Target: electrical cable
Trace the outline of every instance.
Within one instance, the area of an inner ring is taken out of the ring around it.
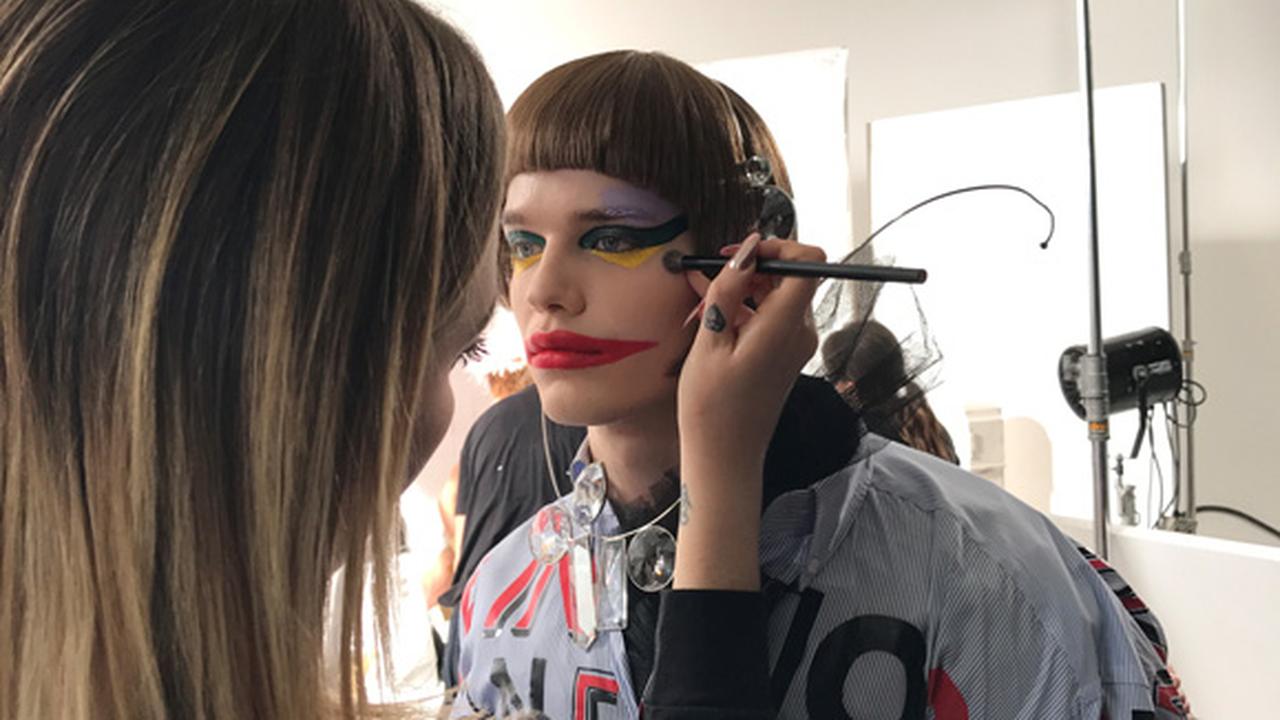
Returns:
[[[1150,456],[1149,471],[1149,479],[1152,466],[1154,467],[1159,485],[1159,494],[1160,502],[1157,507],[1163,511],[1165,506],[1164,502],[1165,496],[1165,480],[1160,462],[1156,451],[1154,429],[1154,408],[1148,408],[1146,411],[1148,418],[1147,426],[1148,444]]]
[[[998,183],[969,186],[958,188],[935,195],[913,205],[882,225],[864,240],[860,248],[869,244],[875,237],[898,221],[916,210],[936,201],[960,194],[970,192],[992,190],[1007,190],[1017,192],[1026,196],[1043,209],[1049,217],[1049,229],[1045,238],[1040,244],[1041,249],[1046,249],[1055,232],[1056,224],[1056,217],[1052,210],[1034,194],[1024,188],[1015,185]]]
[[[1263,531],[1273,536],[1280,541],[1280,530],[1273,526],[1245,512],[1230,507],[1218,505],[1201,505],[1196,507],[1196,513],[1220,513],[1230,515],[1254,525]]]
[[[1202,384],[1193,380],[1187,380],[1178,394],[1174,399],[1175,410],[1179,406],[1185,409],[1186,422],[1179,422],[1175,411],[1174,421],[1177,427],[1183,429],[1189,429],[1195,422],[1198,407],[1208,401],[1208,393]],[[1200,399],[1195,399],[1197,389],[1200,393]],[[1182,397],[1185,392],[1186,397]]]

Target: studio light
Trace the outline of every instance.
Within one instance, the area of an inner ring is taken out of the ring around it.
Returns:
[[[1132,456],[1136,455],[1147,420],[1148,410],[1157,404],[1174,399],[1183,386],[1183,365],[1177,341],[1168,331],[1156,326],[1103,340],[1103,350],[1105,354],[1109,415],[1138,408],[1141,415],[1139,434]],[[1085,419],[1086,413],[1079,384],[1081,359],[1086,354],[1086,345],[1068,347],[1062,354],[1059,363],[1059,380],[1064,397],[1071,408],[1081,419]]]

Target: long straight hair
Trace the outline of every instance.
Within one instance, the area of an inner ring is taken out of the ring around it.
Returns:
[[[334,568],[371,566],[381,636],[387,634],[388,569],[397,495],[409,477],[410,447],[428,373],[448,364],[433,344],[485,255],[502,183],[502,108],[478,55],[453,29],[409,0],[8,0],[0,5],[0,717],[25,719],[354,717],[367,711],[359,638],[365,571],[345,572],[339,682],[323,677],[321,636],[328,581]]]

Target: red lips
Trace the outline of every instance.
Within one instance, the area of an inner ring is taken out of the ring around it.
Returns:
[[[530,366],[542,369],[577,369],[609,364],[658,345],[652,341],[611,340],[580,335],[569,331],[558,330],[546,333],[535,333],[527,339],[525,344]]]

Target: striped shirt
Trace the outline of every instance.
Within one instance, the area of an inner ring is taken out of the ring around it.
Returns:
[[[765,510],[759,551],[766,584],[769,707],[760,707],[761,716],[829,718],[856,717],[1126,720],[1183,718],[1153,641],[1086,556],[1044,517],[991,483],[936,458],[869,435],[849,466],[812,486],[781,495]],[[456,717],[476,710],[502,716],[532,709],[557,720],[640,716],[638,694],[631,684],[622,632],[606,630],[586,649],[570,641],[574,619],[567,558],[553,566],[539,566],[527,547],[528,522],[490,552],[470,581],[462,599],[461,692],[453,710]],[[595,530],[611,534],[617,521],[606,504]],[[717,648],[707,648],[706,657],[714,666]]]

